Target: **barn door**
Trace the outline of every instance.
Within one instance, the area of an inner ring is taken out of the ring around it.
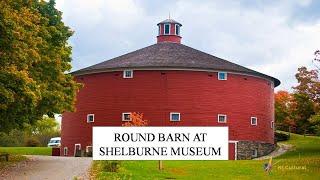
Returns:
[[[236,160],[237,158],[237,141],[229,141],[229,152],[228,159],[231,160]]]
[[[74,156],[77,157],[81,157],[81,144],[75,144],[74,152]]]

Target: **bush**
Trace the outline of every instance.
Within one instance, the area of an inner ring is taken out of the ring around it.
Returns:
[[[23,146],[24,144],[24,133],[23,131],[14,129],[8,133],[0,132],[0,147],[12,147]]]
[[[26,145],[28,147],[36,147],[40,146],[40,144],[39,140],[33,137],[32,137],[28,139],[27,138]]]
[[[275,138],[277,142],[282,141],[290,140],[288,139],[290,138],[289,135],[283,133],[277,132],[275,132]]]
[[[118,172],[118,171],[120,167],[121,161],[103,161],[100,166],[101,166],[101,170],[107,172]]]

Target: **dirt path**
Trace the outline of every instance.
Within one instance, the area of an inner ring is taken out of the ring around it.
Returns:
[[[279,148],[278,148],[269,154],[270,155],[260,157],[258,158],[253,159],[256,160],[260,160],[269,159],[271,157],[275,157],[279,156],[292,149],[293,147],[292,145],[288,144],[278,143]]]
[[[3,173],[4,177],[0,177],[0,179],[11,180],[59,180],[71,180],[76,177],[79,179],[89,179],[88,172],[92,162],[92,158],[88,158],[82,157],[81,158],[75,157],[65,157],[43,156],[27,156],[28,160],[20,163],[8,169]]]

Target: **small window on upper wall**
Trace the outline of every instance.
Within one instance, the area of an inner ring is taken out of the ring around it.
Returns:
[[[227,121],[227,115],[223,114],[218,114],[218,123],[226,123]]]
[[[271,121],[271,127],[273,130],[274,126],[274,121]]]
[[[94,114],[88,114],[87,117],[87,123],[91,123],[94,122]]]
[[[257,125],[257,117],[251,117],[251,125]]]
[[[124,70],[123,73],[123,78],[133,78],[133,70]]]
[[[218,80],[227,80],[227,73],[225,72],[218,72]]]
[[[164,24],[164,33],[165,35],[169,35],[170,33],[170,24]]]
[[[180,113],[175,112],[171,112],[170,115],[170,121],[180,121]]]
[[[122,113],[122,121],[131,121],[132,120],[131,117],[131,113],[129,112],[125,113]]]
[[[175,26],[175,33],[176,35],[180,35],[180,27],[177,23]]]
[[[158,35],[161,35],[161,28],[159,24],[158,27]]]

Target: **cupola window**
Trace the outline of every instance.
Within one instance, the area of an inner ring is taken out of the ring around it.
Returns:
[[[161,27],[162,26],[158,25],[158,35],[161,35]]]
[[[175,26],[175,31],[176,35],[180,35],[180,27],[177,23]]]
[[[170,24],[164,24],[164,33],[165,35],[169,35],[170,33]]]
[[[218,80],[227,80],[227,73],[225,72],[218,72]]]

